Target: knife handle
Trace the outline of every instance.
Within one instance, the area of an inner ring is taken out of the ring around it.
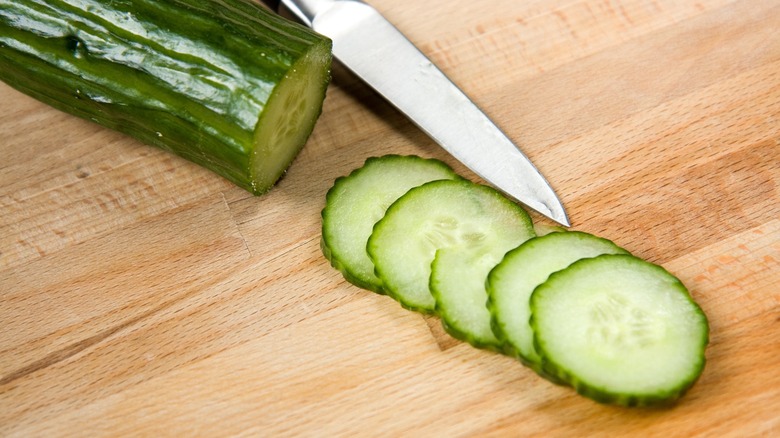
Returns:
[[[312,23],[316,15],[324,12],[340,3],[366,3],[361,0],[260,0],[272,10],[289,19],[295,19],[308,27],[312,27]]]
[[[276,13],[282,17],[295,22],[311,27],[310,23],[302,19],[299,13],[297,13],[286,6],[282,0],[261,0],[261,3],[268,7],[271,11]]]
[[[261,0],[261,3],[265,4],[268,8],[275,12],[278,12],[280,4],[280,0]]]

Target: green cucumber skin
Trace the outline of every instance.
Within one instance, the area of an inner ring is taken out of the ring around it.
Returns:
[[[320,248],[323,255],[333,268],[340,272],[345,280],[355,286],[381,295],[385,295],[385,292],[381,285],[371,282],[365,281],[359,277],[351,274],[348,266],[342,263],[340,259],[336,257],[325,239],[321,237],[320,242]]]
[[[324,46],[322,64],[330,66],[330,40],[245,0],[123,0],[107,2],[95,0],[0,0],[0,79],[20,91],[56,108],[127,134],[141,141],[174,153],[211,170],[255,194],[266,192],[271,187],[257,187],[252,184],[251,169],[255,129],[276,85],[287,75],[295,62],[318,46]],[[329,75],[322,85],[323,100]]]
[[[704,352],[709,342],[709,322],[702,308],[696,303],[683,283],[661,266],[639,259],[631,254],[606,254],[582,260],[575,262],[565,269],[551,274],[547,281],[536,288],[531,297],[532,314],[530,319],[530,323],[534,331],[534,344],[542,359],[542,373],[552,376],[558,381],[569,385],[579,394],[600,403],[628,407],[656,407],[671,406],[681,398],[699,379],[704,369],[706,361]],[[579,269],[587,269],[588,264],[610,259],[618,260],[623,259],[648,266],[675,280],[675,287],[684,295],[695,310],[695,314],[703,325],[703,329],[699,343],[701,354],[696,367],[691,373],[687,380],[680,382],[678,386],[663,392],[637,394],[617,393],[608,389],[588,384],[580,379],[573,373],[550,358],[545,352],[544,341],[539,336],[537,319],[534,315],[533,309],[549,283],[559,276],[567,275],[567,271]]]
[[[449,324],[446,320],[442,319],[441,320],[442,327],[447,334],[460,341],[463,341],[476,348],[500,354],[505,354],[504,346],[499,343],[494,339],[490,339],[474,337],[471,333],[463,330],[456,326]]]

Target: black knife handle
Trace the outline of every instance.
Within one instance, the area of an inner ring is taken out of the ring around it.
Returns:
[[[279,11],[280,1],[281,0],[262,0],[262,3],[269,7],[272,11],[277,12]]]

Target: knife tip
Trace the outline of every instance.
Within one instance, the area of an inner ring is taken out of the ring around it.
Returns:
[[[550,199],[549,202],[544,202],[537,206],[531,205],[523,203],[529,208],[539,213],[549,219],[567,228],[571,227],[571,223],[567,214],[562,204],[558,198],[554,196],[554,199]]]
[[[570,221],[565,211],[561,208],[560,210],[555,211],[551,211],[549,215],[542,212],[541,213],[548,218],[552,220],[558,224],[563,226],[567,228],[571,227]]]

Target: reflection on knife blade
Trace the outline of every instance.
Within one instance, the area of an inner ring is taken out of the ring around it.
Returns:
[[[306,25],[333,40],[333,54],[338,60],[396,107],[453,156],[490,184],[532,209],[565,226],[571,225],[558,197],[545,179],[530,161],[484,113],[423,54],[374,8],[359,0],[281,0],[281,4]]]

